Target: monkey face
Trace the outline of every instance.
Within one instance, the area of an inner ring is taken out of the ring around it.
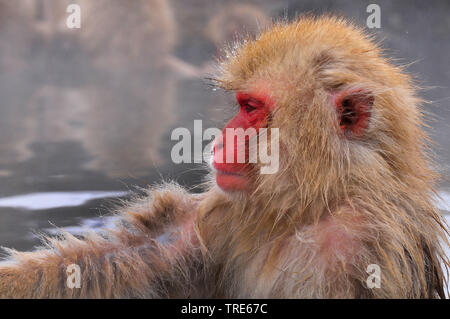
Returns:
[[[276,89],[276,85],[268,85],[266,80],[254,81],[260,84],[249,86],[250,90],[237,90],[236,97],[239,107],[239,111],[224,128],[220,137],[215,143],[213,160],[212,165],[215,171],[216,184],[223,190],[229,192],[251,191],[265,179],[275,181],[279,176],[272,178],[262,178],[258,171],[261,167],[260,162],[250,160],[256,149],[260,151],[262,147],[268,147],[268,143],[263,146],[259,143],[261,129],[268,129],[277,128],[283,131],[285,140],[281,141],[284,154],[280,155],[287,158],[289,151],[293,153],[290,158],[296,158],[293,162],[292,169],[300,169],[306,174],[311,165],[305,165],[322,158],[331,158],[330,152],[336,149],[335,145],[331,145],[336,141],[335,137],[346,139],[353,139],[363,137],[368,128],[374,99],[370,91],[358,88],[348,87],[334,91],[325,91],[317,93],[318,96],[326,96],[322,99],[315,97],[315,93],[305,85],[305,89],[297,92],[287,86]]]
[[[276,83],[269,84],[263,80],[257,80],[246,90],[237,90],[236,97],[239,107],[239,111],[223,130],[222,135],[216,142],[214,146],[214,155],[212,165],[215,171],[216,184],[223,190],[229,192],[251,191],[266,180],[266,185],[273,185],[282,179],[289,180],[297,170],[304,176],[312,176],[317,173],[310,170],[316,167],[310,163],[323,159],[337,158],[331,153],[340,151],[337,146],[339,139],[350,140],[364,137],[369,125],[374,98],[370,91],[359,88],[345,87],[338,90],[321,90],[317,93],[304,84],[304,90],[296,90],[287,86],[276,86],[281,80],[271,80]],[[260,129],[271,129],[278,128],[283,136],[280,147],[282,148],[281,159],[289,157],[291,162],[284,160],[290,167],[284,169],[285,177],[280,174],[270,177],[265,177],[260,175],[261,162],[251,162],[251,157],[255,150],[252,146],[252,140],[260,151]],[[325,162],[323,172],[333,165]]]
[[[303,189],[310,187],[312,191],[319,193],[331,185],[337,185],[348,179],[366,181],[367,175],[366,166],[377,167],[380,175],[396,167],[415,167],[413,161],[405,158],[402,149],[408,149],[410,154],[420,154],[419,145],[413,142],[418,138],[418,132],[409,123],[416,123],[421,113],[411,105],[417,105],[417,100],[408,89],[410,78],[383,59],[381,52],[362,32],[337,20],[329,19],[318,23],[308,18],[285,26],[281,24],[262,34],[253,41],[247,40],[240,46],[235,46],[222,63],[222,72],[217,82],[222,89],[235,92],[240,109],[237,115],[229,122],[215,146],[213,165],[216,171],[216,182],[223,190],[230,191],[252,190],[256,185],[264,194],[273,193],[275,187]],[[251,141],[260,132],[248,131],[243,138],[226,136],[227,129],[239,129],[245,132],[250,129],[257,131],[262,128],[278,128],[280,136],[280,169],[276,174],[263,176],[258,170],[260,163],[252,163],[248,157]]]
[[[235,116],[225,127],[222,132],[222,136],[217,140],[213,148],[214,154],[212,166],[216,171],[216,181],[219,187],[226,191],[243,191],[249,189],[251,182],[251,176],[255,166],[250,161],[251,153],[255,151],[255,147],[251,147],[253,140],[256,146],[260,128],[267,128],[269,115],[273,107],[273,103],[265,93],[260,91],[253,91],[251,92],[236,92],[236,99],[239,105],[239,111]]]

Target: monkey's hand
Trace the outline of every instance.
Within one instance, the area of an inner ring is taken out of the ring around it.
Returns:
[[[187,269],[193,269],[191,263],[200,263],[201,253],[194,227],[198,197],[191,195],[176,185],[168,185],[141,198],[133,200],[133,204],[123,209],[119,216],[119,221],[116,228],[86,235],[82,240],[66,233],[58,238],[46,238],[46,247],[33,252],[20,252],[9,250],[10,258],[6,261],[0,263],[0,298],[74,298],[167,297],[193,294],[185,281],[190,280]]]

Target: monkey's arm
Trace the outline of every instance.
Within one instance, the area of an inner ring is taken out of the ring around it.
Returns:
[[[10,260],[0,263],[0,298],[70,298],[75,297],[90,298],[139,297],[171,297],[174,293],[190,295],[185,281],[189,279],[189,270],[202,259],[196,256],[200,250],[196,248],[196,237],[193,227],[197,199],[177,186],[170,185],[152,193],[148,197],[139,199],[122,212],[119,219],[123,222],[115,229],[106,231],[103,235],[91,234],[82,240],[67,234],[61,239],[47,239],[47,248],[32,252],[22,252],[11,251]],[[155,239],[157,236],[168,235],[163,243]]]

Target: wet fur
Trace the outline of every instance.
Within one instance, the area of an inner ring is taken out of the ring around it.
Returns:
[[[318,17],[303,17],[291,23],[277,23],[254,40],[245,41],[229,52],[229,59],[223,61],[217,85],[227,90],[240,91],[263,89],[269,92],[277,107],[271,118],[270,127],[280,127],[280,170],[276,175],[254,175],[255,187],[251,194],[226,194],[212,183],[202,195],[191,195],[177,185],[167,184],[124,206],[118,214],[122,222],[116,229],[90,235],[81,240],[67,234],[64,238],[49,239],[47,248],[25,253],[12,251],[9,260],[0,264],[0,297],[81,297],[96,298],[129,297],[212,297],[335,298],[444,298],[444,273],[450,265],[441,245],[448,245],[446,223],[433,203],[436,173],[431,169],[426,147],[428,141],[423,129],[421,105],[410,77],[389,62],[375,43],[362,31],[342,19],[329,16]],[[362,88],[375,97],[368,129],[362,137],[349,138],[340,134],[337,117],[331,102],[331,94],[350,88]],[[80,265],[82,272],[82,289],[69,289],[66,285],[66,267],[73,263]],[[366,282],[369,274],[365,271],[370,263],[381,267],[381,288],[368,289]],[[162,242],[155,239],[168,232],[170,239]]]

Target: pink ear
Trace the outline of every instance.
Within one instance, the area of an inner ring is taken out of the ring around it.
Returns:
[[[369,91],[362,89],[348,89],[334,95],[333,98],[334,104],[336,108],[338,116],[339,124],[343,134],[347,137],[359,137],[364,134],[369,124],[374,97]]]

